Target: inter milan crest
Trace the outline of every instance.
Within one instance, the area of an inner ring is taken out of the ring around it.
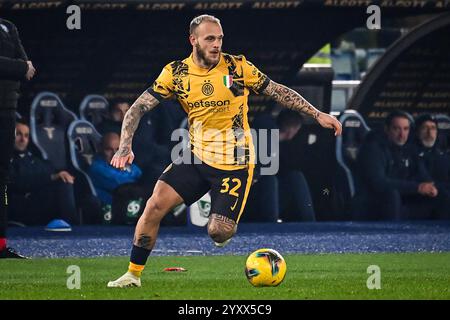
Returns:
[[[214,88],[212,84],[208,81],[209,82],[205,82],[202,86],[202,92],[205,96],[209,96],[214,93]]]

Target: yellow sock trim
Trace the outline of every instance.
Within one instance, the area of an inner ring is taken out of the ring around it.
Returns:
[[[129,264],[128,272],[132,273],[134,276],[139,277],[141,276],[143,269],[144,271],[145,265],[138,265],[131,262]]]

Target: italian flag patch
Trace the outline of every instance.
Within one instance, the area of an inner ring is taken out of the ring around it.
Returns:
[[[233,81],[233,77],[229,75],[225,76],[223,76],[223,82],[226,87],[229,88],[232,86]]]

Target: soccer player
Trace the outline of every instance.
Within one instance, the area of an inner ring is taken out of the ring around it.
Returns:
[[[175,61],[165,66],[161,73],[152,86],[137,99],[125,116],[122,127],[120,147],[110,163],[115,167],[122,169],[133,161],[132,143],[133,135],[143,114],[155,108],[161,99],[176,97],[188,115],[190,142],[190,149],[183,154],[184,161],[180,163],[176,161],[168,166],[159,179],[136,227],[128,272],[116,280],[108,283],[108,287],[118,287],[141,286],[140,277],[149,255],[155,244],[161,220],[169,210],[183,202],[190,205],[210,190],[212,202],[207,230],[209,235],[218,247],[225,245],[234,235],[250,189],[254,165],[253,147],[247,115],[248,109],[247,101],[250,90],[258,94],[268,95],[284,106],[306,114],[317,120],[320,125],[326,128],[334,129],[336,135],[340,135],[342,128],[340,123],[335,117],[317,110],[298,93],[282,85],[272,81],[242,56],[234,56],[222,52],[223,33],[219,19],[209,15],[202,15],[193,19],[190,24],[189,37],[193,50],[189,57],[181,61]]]

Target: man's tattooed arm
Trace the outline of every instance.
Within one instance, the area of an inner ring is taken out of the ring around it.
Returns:
[[[267,86],[262,93],[271,97],[276,101],[281,104],[291,109],[307,114],[311,116],[316,120],[321,113],[297,92],[285,86],[270,80],[269,84]]]
[[[140,120],[145,113],[153,109],[159,102],[156,98],[146,91],[133,103],[130,109],[126,113],[122,124],[120,144],[118,152],[118,156],[126,156],[131,152],[131,148],[133,136],[139,124]]]

